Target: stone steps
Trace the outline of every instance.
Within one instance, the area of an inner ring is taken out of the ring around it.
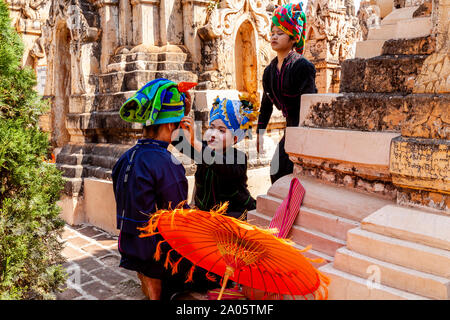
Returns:
[[[393,39],[409,39],[421,37],[426,37],[430,35],[432,31],[432,26],[431,17],[418,17],[414,18],[414,12],[417,10],[418,6],[410,7],[395,9],[387,16],[382,20],[379,28],[372,28],[369,30],[367,40],[358,42],[356,44],[356,51],[355,58],[362,58],[366,59],[381,55],[385,41]]]
[[[373,58],[371,57],[382,55],[383,50],[383,46],[385,42],[385,40],[367,40],[365,41],[357,42],[356,45],[355,58],[363,58],[361,59]]]
[[[377,93],[394,93],[411,94],[413,91],[415,78],[419,75],[424,61],[429,55],[384,55],[374,57],[367,59],[351,59],[345,60],[342,64],[342,70],[340,86],[340,92],[354,92]]]
[[[287,237],[299,245],[305,247],[312,244],[312,248],[316,251],[321,252],[329,256],[334,256],[335,251],[339,248],[345,245],[345,241],[335,238],[323,233],[307,229],[303,227],[297,225],[293,225]],[[252,211],[248,212],[248,221],[253,224],[264,228],[268,227],[272,219],[266,215],[259,213],[255,210]]]
[[[311,248],[311,249],[305,252],[302,252],[302,255],[312,259],[323,259],[324,261],[320,263],[312,263],[314,267],[318,268],[327,264],[334,261],[334,257],[318,251]],[[301,246],[297,244],[292,245],[299,250],[305,249],[304,248],[304,246]]]
[[[328,288],[329,294],[328,299],[331,300],[428,300],[428,298],[400,290],[381,284],[373,284],[362,278],[333,268],[331,263],[319,268],[321,272],[330,277],[331,282]]]
[[[439,249],[416,243],[386,236],[357,228],[349,231],[347,235],[347,249],[366,256],[389,263],[395,264],[407,268],[449,279],[450,279],[450,251]]]
[[[105,155],[91,154],[59,154],[57,162],[62,164],[75,166],[86,165],[97,166],[105,168],[112,169],[118,158]]]
[[[432,54],[435,50],[436,46],[436,38],[433,36],[425,36],[423,37],[419,37],[407,39],[394,39],[385,41],[383,46],[382,55],[428,55]]]
[[[193,71],[193,62],[173,62],[161,61],[163,62],[155,61],[133,61],[131,62],[127,62],[113,63],[107,66],[107,73],[120,72],[130,72],[139,70],[152,71],[164,70],[167,71]]]
[[[450,96],[443,94],[439,95],[431,94],[411,94],[406,96],[402,94],[370,93],[359,92],[357,93],[349,93],[334,95],[334,101],[330,102],[332,96],[322,94],[302,95],[302,105],[300,115],[300,126],[323,128],[339,128],[363,131],[396,132],[400,133],[407,123],[412,114],[419,114],[423,112],[423,105],[433,105],[444,110],[450,103]],[[404,105],[408,105],[406,110]]]
[[[397,8],[393,10],[385,17],[381,20],[381,25],[384,25],[395,24],[398,22],[405,21],[403,20],[413,19],[414,13],[419,7],[417,6],[407,6],[409,7]]]
[[[351,229],[360,226],[358,222],[340,217],[304,206],[302,206],[294,224],[311,230],[323,233],[344,241],[346,240],[347,231]],[[267,195],[263,195],[257,197],[257,212],[264,214],[272,219],[277,209],[282,203],[283,200],[278,198]]]
[[[152,71],[144,70],[135,70],[127,72],[121,71],[99,75],[100,89],[101,87],[100,93],[122,92],[127,91],[134,91],[139,89],[148,82],[158,78],[165,78],[178,83],[183,81],[190,82],[197,82],[197,75],[191,71],[181,70],[177,70],[176,72],[165,70]]]
[[[389,24],[386,23],[381,25],[380,28],[373,28],[369,30],[368,36],[368,40],[378,40],[401,39],[407,39],[427,36],[431,34],[432,29],[431,18],[429,17],[422,17],[418,18],[414,18],[402,20],[395,23]]]
[[[57,164],[57,168],[58,168],[62,171],[65,178],[79,178],[90,177],[107,180],[111,180],[111,176],[112,170],[104,167],[88,165],[75,165]]]
[[[101,112],[83,113],[73,114],[75,113],[67,114],[66,118],[67,124],[67,128],[70,129],[71,128],[80,130],[92,130],[110,128],[117,128],[114,133],[118,134],[122,134],[127,132],[120,132],[120,130],[125,129],[124,131],[141,130],[143,125],[139,123],[130,123],[122,120],[119,115],[119,111],[103,111]]]
[[[361,226],[363,230],[403,240],[409,241],[436,248],[446,250],[450,252],[450,217],[426,212],[420,210],[402,207],[395,205],[388,205],[373,213],[362,221]]]
[[[321,263],[314,263],[315,267],[321,266],[333,261],[333,255],[328,254],[318,248],[314,244],[308,243],[306,244],[298,242],[293,238],[291,234],[287,237],[295,242],[293,246],[300,250],[311,244],[312,248],[306,252],[302,252],[303,255],[312,259],[320,258],[325,260]],[[271,219],[267,216],[256,211],[257,210],[253,210],[248,212],[248,216],[247,221],[250,223],[262,228],[268,228]]]
[[[374,196],[340,187],[325,184],[311,178],[301,177],[300,180],[306,191],[303,201],[303,206],[350,220],[358,222],[362,221],[365,217],[386,205],[394,203],[392,201],[380,198]],[[283,199],[287,196],[289,190],[290,182],[295,175],[291,174],[283,177],[276,182],[268,191],[268,195],[276,198]]]
[[[63,172],[63,176],[65,177],[74,178],[79,178],[83,177],[84,167],[85,166],[79,165],[73,165],[63,164],[57,163],[56,166],[59,169]]]
[[[176,62],[182,63],[183,62],[190,62],[189,54],[181,52],[162,52],[158,53],[154,52],[153,53],[147,52],[136,52],[134,53],[118,54],[111,57],[110,64],[120,63],[125,62],[148,61],[153,62],[159,61]]]
[[[64,192],[65,194],[70,196],[79,194],[83,192],[83,179],[81,178],[74,178],[64,177]]]
[[[333,266],[334,268],[362,278],[367,279],[374,271],[379,272],[379,280],[381,284],[394,288],[416,294],[426,297],[436,299],[450,299],[450,279],[440,277],[403,267],[356,253],[345,248],[339,248],[336,253]]]

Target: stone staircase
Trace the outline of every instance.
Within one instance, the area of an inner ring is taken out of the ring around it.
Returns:
[[[331,278],[330,291],[330,299],[410,299],[414,300],[433,299],[450,299],[450,232],[450,220],[448,216],[440,215],[394,205],[390,205],[382,208],[363,220],[360,227],[350,230],[347,234],[347,246],[337,249],[334,262],[319,269]]]
[[[108,73],[99,76],[101,93],[136,91],[148,82],[157,78],[166,78],[178,82],[184,81],[197,82],[197,76],[193,69],[194,67],[187,52],[180,47],[171,45],[160,48],[148,48],[143,46],[139,46],[128,51],[126,48],[119,50],[118,54],[112,56],[107,69]]]
[[[81,145],[69,144],[64,146],[56,156],[56,166],[62,171],[66,182],[64,191],[68,195],[77,195],[82,193],[83,189],[83,178],[90,177],[98,179],[111,180],[111,171],[115,163],[118,159],[130,146],[126,145],[98,144],[89,143]]]
[[[416,17],[415,13],[419,8],[419,6],[412,6],[394,10],[381,21],[380,28],[373,28],[369,30],[368,36],[367,40],[358,42],[357,41],[355,58],[369,58],[381,55],[383,46],[386,41],[392,39],[406,39],[430,36],[432,29],[431,16],[422,16]]]
[[[324,184],[314,179],[305,177],[298,177],[306,191],[302,206],[288,237],[296,243],[298,248],[302,248],[312,244],[312,249],[304,254],[308,257],[326,259],[323,265],[334,260],[335,252],[346,244],[348,231],[359,226],[362,219],[378,209],[388,204],[392,204],[392,201],[372,196],[359,192]],[[257,209],[248,213],[248,222],[263,227],[268,227],[276,210],[288,193],[291,179],[295,176],[287,175],[274,183],[266,195],[257,196]]]
[[[303,95],[300,117],[300,124],[305,127],[324,128],[333,129],[337,128],[366,131],[397,132],[405,131],[412,118],[423,119],[427,123],[426,116],[423,110],[423,105],[433,105],[438,110],[446,110],[449,103],[449,96],[442,94],[422,94],[414,93],[414,82],[421,72],[424,60],[434,52],[437,43],[433,36],[415,38],[387,40],[384,44],[382,55],[366,59],[347,59],[342,64],[342,76],[340,84],[340,93],[336,94]],[[430,130],[434,130],[432,125]]]

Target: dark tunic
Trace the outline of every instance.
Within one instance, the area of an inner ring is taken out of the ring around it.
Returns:
[[[258,132],[266,129],[273,111],[273,104],[278,109],[282,111],[283,116],[286,117],[286,127],[295,127],[299,125],[301,95],[307,93],[317,93],[315,82],[316,71],[314,65],[301,55],[292,50],[284,60],[280,71],[277,67],[278,57],[274,58],[269,65],[265,68],[263,76],[263,87],[264,91],[261,103],[260,114],[258,120]],[[283,136],[278,146],[271,163],[271,177],[272,183],[283,176],[293,172],[293,164],[290,160],[284,149],[285,137]]]
[[[137,228],[147,223],[152,213],[159,209],[168,208],[170,203],[172,208],[187,199],[188,184],[185,174],[185,169],[167,149],[168,143],[150,139],[140,139],[137,144],[122,155],[114,166],[112,171],[113,187],[116,201],[117,213],[117,227],[120,231],[118,247],[121,257],[120,266],[143,274],[151,278],[163,279],[163,286],[162,299],[167,299],[175,292],[186,290],[184,282],[186,273],[192,265],[185,258],[179,266],[179,273],[173,276],[164,267],[165,254],[172,248],[166,243],[161,246],[162,250],[161,260],[156,262],[153,258],[157,245],[163,238],[159,235],[141,238],[137,237],[140,232]],[[194,285],[204,288],[211,284],[206,283],[203,269],[197,268],[194,274]],[[170,256],[175,261],[179,256],[175,253]]]
[[[239,218],[244,212],[252,210],[256,208],[256,201],[251,196],[247,186],[247,157],[245,153],[232,147],[229,148],[223,152],[216,152],[212,149],[208,147],[206,142],[202,140],[202,153],[198,152],[188,143],[184,140],[184,136],[181,134],[176,141],[171,142],[179,151],[193,159],[197,165],[197,169],[195,175],[195,186],[194,203],[199,209],[208,211],[214,207],[228,201],[229,203],[227,215]]]

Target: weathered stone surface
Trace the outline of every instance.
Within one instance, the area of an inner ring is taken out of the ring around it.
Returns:
[[[442,213],[450,215],[450,195],[441,193],[428,191],[424,190],[417,190],[405,188],[397,187],[398,190],[397,195],[397,204],[410,207],[416,207],[421,209],[430,210],[436,210],[436,213]]]
[[[427,56],[425,55],[415,55],[413,56],[379,56],[364,60],[360,59],[350,59],[343,62],[342,67],[342,75],[340,88],[340,92],[366,92],[389,93],[412,93],[414,86],[415,77],[421,72],[422,65]]]
[[[343,128],[366,131],[387,131],[400,132],[406,136],[416,136],[428,138],[448,139],[449,113],[450,98],[446,95],[418,94],[405,95],[397,94],[362,93],[347,93],[337,97],[331,104],[327,101],[302,106],[302,125],[310,127],[323,128]]]
[[[330,1],[317,0],[313,0],[308,2],[306,13],[308,23],[306,26],[306,43],[304,56],[314,64],[316,68],[316,85],[319,93],[337,92],[339,90],[340,68],[339,63],[346,59],[353,58],[355,54],[354,49],[355,42],[361,39],[362,35],[356,14],[353,2],[346,2],[345,7],[338,1],[334,0]]]
[[[413,14],[413,18],[419,17],[430,16],[432,12],[432,2],[433,1],[429,0],[421,4]]]
[[[433,36],[429,36],[425,37],[422,37],[410,39],[397,39],[389,40],[385,41],[382,50],[382,55],[427,55],[431,54],[435,51],[436,47],[436,38]]]
[[[450,39],[448,35],[450,24],[449,14],[450,10],[450,3],[445,0],[434,0],[433,5],[432,19],[433,21],[433,31],[436,35],[436,52],[428,57],[424,63],[421,74],[417,77],[415,85],[414,92],[423,93],[450,93],[450,58],[448,53],[450,52]]]
[[[450,140],[442,140],[426,139],[399,137],[394,139],[391,146],[390,169],[394,184],[402,187],[447,193],[447,195],[450,191]]]
[[[416,103],[414,108],[410,110],[409,119],[403,124],[401,132],[403,137],[409,137],[425,138],[438,139],[443,139],[450,140],[450,95],[440,95],[438,96],[434,96],[433,99],[424,104]]]
[[[392,184],[390,175],[384,173],[379,170],[375,169],[370,170],[370,168],[354,167],[350,166],[346,168],[341,164],[336,165],[336,164],[324,162],[323,161],[315,165],[306,159],[292,158],[295,164],[293,173],[301,177],[312,178],[317,179],[325,184],[330,184],[336,186],[343,187],[375,195],[390,200],[395,200],[397,196],[397,190],[396,186]],[[328,166],[333,169],[327,169]]]

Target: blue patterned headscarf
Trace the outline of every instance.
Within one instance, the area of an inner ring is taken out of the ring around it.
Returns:
[[[218,119],[222,120],[228,129],[231,130],[232,134],[238,138],[237,142],[241,141],[245,137],[248,132],[248,129],[252,127],[254,122],[257,118],[259,112],[257,112],[257,104],[251,102],[242,96],[240,100],[221,99],[217,97],[210,112],[209,124]]]
[[[196,83],[182,82],[178,84],[167,79],[160,78],[149,82],[140,89],[121,106],[119,114],[122,119],[128,122],[136,122],[143,123],[148,126],[158,124],[178,122],[184,117],[186,93],[185,92],[197,84]]]

